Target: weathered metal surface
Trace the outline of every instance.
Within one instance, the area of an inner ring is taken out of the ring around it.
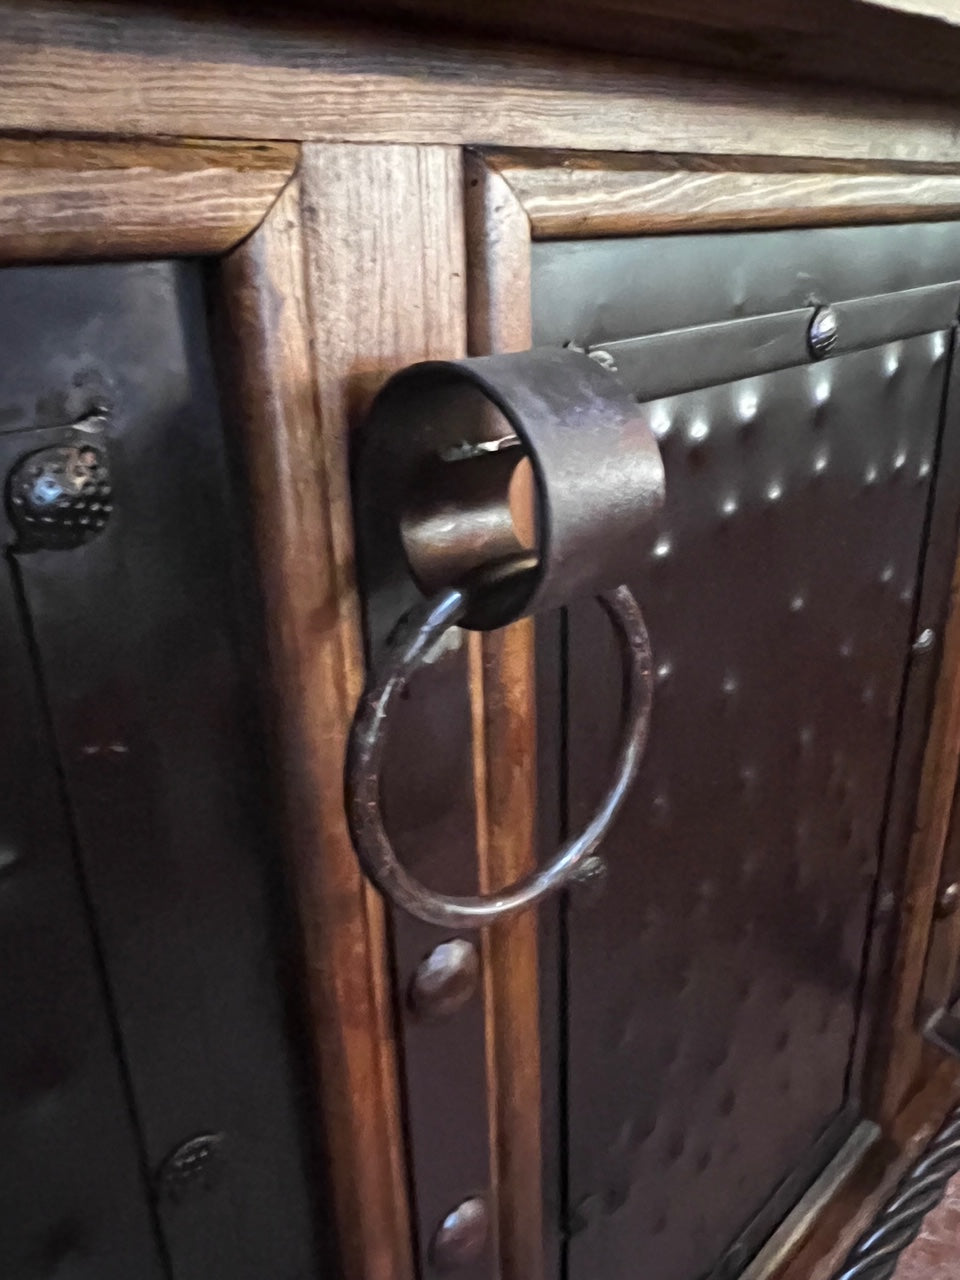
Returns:
[[[884,345],[646,403],[642,370],[627,379],[661,445],[667,477],[667,507],[635,541],[628,584],[644,602],[656,655],[657,697],[647,761],[623,814],[602,849],[609,880],[592,905],[571,906],[564,925],[565,1071],[562,1087],[569,1276],[655,1274],[662,1280],[735,1275],[828,1161],[856,1123],[860,1062],[852,1053],[894,754],[913,637],[940,626],[943,565],[927,566],[931,597],[918,611],[918,589],[938,448],[949,336],[943,329],[910,338],[918,299],[872,298],[892,284],[936,284],[956,274],[944,235],[920,233],[909,273],[885,258],[898,247],[868,229],[858,241],[803,241],[807,254],[753,235],[534,247],[536,338],[594,347],[657,329],[657,303],[669,324],[712,321],[829,301],[849,302],[861,331],[888,333]],[[570,825],[588,811],[609,765],[617,694],[610,632],[595,609],[571,609],[567,647],[566,782]],[[667,298],[667,276],[691,281],[712,260],[705,288]],[[692,340],[687,385],[701,386]],[[929,675],[916,670],[918,700],[929,694]],[[908,773],[921,745],[907,733]]]

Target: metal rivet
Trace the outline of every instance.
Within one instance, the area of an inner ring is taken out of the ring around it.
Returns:
[[[188,1139],[173,1151],[161,1164],[156,1179],[159,1197],[176,1205],[189,1196],[208,1191],[214,1186],[222,1170],[223,1156],[222,1149],[226,1135],[222,1133],[207,1133]]]
[[[773,502],[777,501],[782,497],[783,491],[783,485],[778,481],[773,481],[768,487],[766,491],[766,495],[769,501]]]
[[[99,503],[89,506],[101,483],[108,479],[108,459],[105,451],[87,446],[59,445],[46,448],[19,460],[10,473],[8,480],[8,498],[22,549],[68,550],[81,546],[102,530],[110,512]],[[86,514],[89,509],[95,513],[92,519]]]
[[[613,355],[608,351],[601,349],[595,349],[587,352],[589,358],[606,370],[613,373],[617,373],[617,367]]]
[[[893,565],[887,564],[881,571],[879,575],[879,581],[883,584],[887,584],[893,580],[895,570]]]
[[[915,654],[921,654],[929,652],[933,648],[936,637],[935,631],[931,628],[927,627],[920,632],[912,644],[912,652]]]
[[[688,428],[687,435],[689,442],[694,445],[702,444],[706,440],[709,435],[709,425],[705,418],[698,417],[692,420]]]
[[[480,1197],[472,1197],[463,1201],[446,1215],[435,1233],[431,1247],[431,1257],[435,1266],[442,1271],[456,1270],[478,1261],[484,1255],[489,1235],[489,1211],[485,1200]]]
[[[918,466],[917,475],[917,480],[920,481],[926,480],[930,476],[932,468],[930,461],[924,458]]]
[[[830,306],[823,306],[817,310],[811,320],[808,332],[808,346],[811,356],[815,359],[822,359],[835,347],[838,335],[838,319],[835,311]]]
[[[896,899],[894,894],[891,890],[887,890],[882,893],[878,899],[875,913],[878,919],[885,919],[891,916],[894,910],[896,903]]]
[[[830,394],[830,380],[828,375],[822,375],[817,378],[814,388],[814,399],[817,406],[822,406],[828,401]]]
[[[874,485],[878,478],[879,473],[876,465],[870,464],[866,469],[864,475],[864,485],[867,487]]]
[[[802,594],[797,594],[790,600],[790,611],[796,613],[802,611],[804,608],[806,603],[805,598]]]
[[[751,423],[755,418],[758,410],[759,402],[759,398],[756,391],[752,389],[748,389],[741,394],[738,400],[737,408],[742,422],[747,423]]]
[[[723,693],[729,696],[735,693],[738,688],[738,682],[735,675],[731,672],[727,672],[724,676],[722,680],[721,686]]]
[[[605,859],[597,855],[589,855],[572,876],[572,887],[574,891],[574,900],[577,906],[590,906],[602,896],[609,874],[609,869]]]
[[[938,919],[944,919],[952,916],[960,905],[960,882],[951,882],[940,892],[936,904],[936,915]]]
[[[733,495],[728,495],[721,504],[720,508],[720,512],[723,517],[729,518],[736,514],[738,507],[737,498]]]
[[[419,964],[410,983],[408,1002],[411,1009],[418,1017],[429,1020],[437,1020],[451,1016],[467,1004],[478,988],[480,968],[479,954],[475,945],[467,940],[456,938],[437,945]]]
[[[655,437],[659,440],[663,440],[669,435],[672,425],[669,414],[662,405],[655,405],[651,411],[650,428]]]
[[[892,467],[895,472],[901,471],[905,467],[907,459],[907,452],[901,449],[897,451],[892,461]]]
[[[657,559],[662,559],[668,556],[672,548],[672,543],[670,537],[664,536],[656,540],[652,550],[652,556]]]
[[[887,347],[883,357],[884,371],[888,377],[894,376],[898,371],[900,367],[900,359],[901,351],[899,343],[894,343]]]
[[[813,471],[814,475],[820,475],[824,473],[829,463],[829,455],[826,451],[822,451],[815,456],[813,467]]]
[[[668,661],[664,661],[657,666],[656,671],[656,675],[658,682],[664,682],[669,679],[673,671],[673,665]]]

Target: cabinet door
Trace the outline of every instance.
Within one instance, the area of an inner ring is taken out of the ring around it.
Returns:
[[[570,1276],[654,1274],[661,1280],[736,1276],[862,1120],[861,1085],[874,994],[869,959],[883,953],[883,928],[873,920],[886,848],[887,874],[903,843],[903,818],[890,807],[895,771],[916,776],[919,743],[909,731],[910,703],[927,701],[931,646],[919,645],[915,689],[908,689],[912,642],[921,630],[941,628],[956,522],[955,431],[941,439],[960,249],[955,226],[684,237],[533,246],[534,341],[575,342],[615,371],[643,405],[663,452],[668,494],[663,514],[638,536],[630,585],[644,608],[654,645],[656,690],[653,726],[640,778],[603,852],[606,880],[562,910],[558,1023],[563,1066],[558,1117]],[[597,605],[572,607],[561,639],[564,688],[561,826],[575,831],[586,820],[609,775],[617,733],[620,686],[614,639]],[[815,302],[832,304],[838,342],[826,359],[811,359],[805,349]],[[950,531],[947,564],[932,554],[922,579],[931,522]],[[555,630],[541,636],[543,667],[555,668]],[[542,753],[541,769],[555,768],[556,749]]]
[[[5,1188],[20,1188],[31,1213],[60,1215],[51,1226],[90,1268],[83,1276],[302,1280],[318,1268],[292,1037],[280,981],[295,946],[283,906],[281,864],[268,813],[255,679],[257,617],[248,582],[243,520],[235,500],[207,342],[201,264],[168,261],[13,269],[0,272],[0,303],[18,322],[6,339],[0,422],[0,467],[7,483],[8,613],[15,595],[22,635],[4,614],[3,644],[24,651],[1,665],[6,697],[30,703],[21,669],[29,652],[42,687],[47,747],[69,810],[77,865],[50,809],[43,768],[17,763],[38,731],[23,711],[24,732],[4,745],[15,771],[3,785],[3,801],[25,854],[0,882],[0,910],[8,903],[11,953],[3,984],[28,967],[31,984],[4,1022],[35,1019],[44,1033],[15,1046],[17,1076],[0,1080],[0,1105],[23,1106],[45,1161],[31,1147],[30,1129],[0,1145],[1,1217],[10,1206],[12,1230],[0,1229],[0,1260],[7,1275],[7,1243],[34,1230]],[[85,955],[76,939],[58,940],[60,887],[51,880],[27,893],[33,869],[57,859],[83,886],[73,885],[71,928],[93,927]],[[84,1007],[100,971],[110,995],[110,1013]],[[11,1273],[18,1278],[52,1273],[60,1263],[55,1251],[44,1265]],[[4,703],[5,723],[18,723],[13,704]],[[165,1263],[151,1262],[157,1232]]]

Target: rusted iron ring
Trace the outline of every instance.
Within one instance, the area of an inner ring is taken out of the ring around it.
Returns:
[[[621,733],[611,784],[588,824],[578,836],[566,842],[546,865],[502,891],[474,896],[454,896],[440,893],[418,882],[400,863],[385,829],[381,807],[380,776],[390,710],[408,682],[450,628],[456,626],[472,609],[476,593],[502,585],[507,579],[535,571],[535,560],[519,558],[486,569],[463,585],[448,588],[410,610],[397,627],[358,704],[348,742],[345,772],[346,810],[353,842],[364,872],[390,901],[426,923],[460,929],[475,929],[490,925],[533,905],[567,885],[604,836],[621,807],[637,771],[647,741],[652,699],[652,656],[648,633],[638,604],[627,587],[622,585],[595,595],[616,628],[624,678]]]

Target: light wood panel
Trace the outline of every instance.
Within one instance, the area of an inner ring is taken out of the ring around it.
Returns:
[[[234,246],[259,224],[295,169],[297,152],[295,145],[218,143],[170,144],[47,139],[0,139],[0,258],[8,262],[126,256],[220,253]]]
[[[645,61],[465,43],[430,36],[364,32],[344,26],[276,26],[223,19],[201,24],[171,13],[91,9],[79,4],[0,8],[0,130],[203,137],[335,139],[615,150],[830,157],[877,161],[960,162],[960,107],[826,87],[810,92],[787,82],[774,83]]]
[[[960,173],[859,173],[725,169],[716,160],[709,169],[669,158],[618,156],[593,159],[582,156],[538,156],[522,154],[488,154],[487,162],[500,173],[528,215],[534,239],[603,235],[876,222],[957,217],[960,213]]]
[[[501,1277],[505,1280],[541,1280],[544,1270],[542,1225],[540,1055],[536,912],[527,912],[485,932],[485,1007],[492,1146],[497,1191]],[[535,866],[536,754],[534,623],[528,618],[498,632],[470,634],[470,649],[478,819],[478,852],[481,890],[492,891],[518,880]],[[489,170],[479,157],[469,157],[466,169],[466,215],[468,266],[468,338],[470,355],[523,351],[530,347],[530,225],[521,207],[499,175]]]
[[[382,903],[361,876],[346,825],[341,789],[345,739],[363,680],[363,658],[354,578],[348,480],[349,426],[390,371],[420,357],[462,354],[464,343],[463,260],[459,155],[444,149],[319,147],[305,149],[299,185],[291,185],[262,228],[224,263],[227,309],[235,335],[238,400],[243,407],[278,724],[277,766],[286,804],[293,875],[302,926],[312,1038],[319,1069],[318,1102],[329,1147],[331,1179],[347,1280],[408,1280],[414,1274]]]

